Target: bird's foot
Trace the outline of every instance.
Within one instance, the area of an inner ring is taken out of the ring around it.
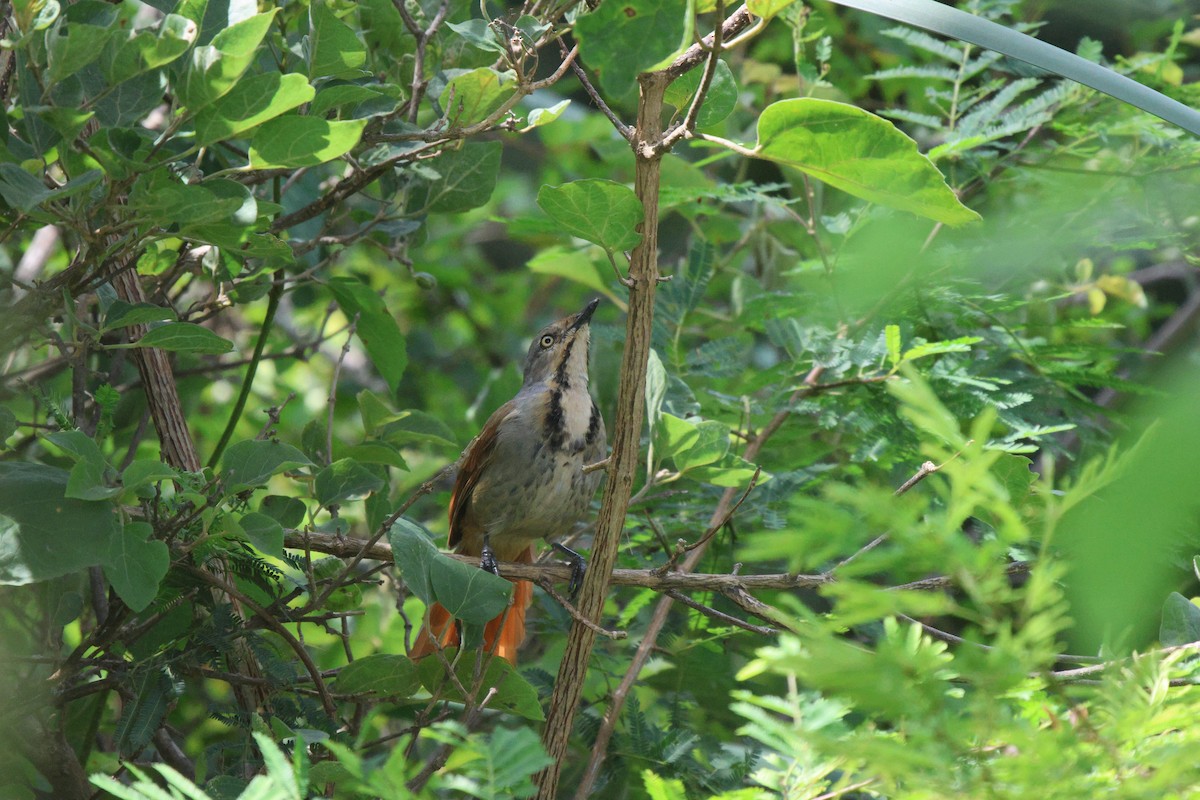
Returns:
[[[491,547],[487,537],[485,536],[483,545],[480,555],[480,568],[500,577],[500,571],[494,552]]]
[[[570,598],[575,600],[580,590],[587,567],[586,561],[581,554],[558,542],[551,542],[552,548],[563,554],[568,558],[572,571],[568,586]]]

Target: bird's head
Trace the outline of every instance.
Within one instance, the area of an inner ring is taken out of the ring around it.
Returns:
[[[551,323],[539,331],[530,346],[524,365],[524,387],[546,382],[562,388],[579,387],[586,389],[588,381],[588,362],[590,339],[590,320],[600,301],[595,299],[577,313]]]

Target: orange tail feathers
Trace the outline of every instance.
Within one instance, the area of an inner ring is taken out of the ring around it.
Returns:
[[[517,650],[525,637],[525,619],[527,610],[532,601],[533,587],[529,581],[511,581],[514,585],[512,602],[508,608],[484,627],[484,653],[493,652],[515,665]],[[455,647],[459,645],[459,631],[451,614],[440,604],[435,602],[429,609],[428,620],[419,632],[408,655],[414,660],[428,656],[438,648]],[[512,560],[523,563],[532,563],[535,547],[531,546]]]

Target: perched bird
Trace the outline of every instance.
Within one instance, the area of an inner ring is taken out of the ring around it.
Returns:
[[[578,313],[552,323],[537,333],[525,358],[523,382],[518,394],[494,412],[463,454],[449,505],[449,544],[457,553],[481,557],[481,567],[498,574],[496,560],[532,563],[538,540],[565,533],[585,514],[602,476],[602,471],[585,472],[583,467],[603,460],[607,448],[604,421],[587,387],[591,318],[599,303],[598,298]],[[516,650],[524,637],[526,610],[532,599],[532,585],[526,581],[514,581],[513,601],[509,610],[486,625],[483,646],[515,664]],[[419,632],[410,654],[415,659],[432,653],[439,641],[443,647],[457,645],[458,632],[450,613],[436,602],[429,610],[429,621]],[[577,579],[582,572],[582,559],[557,543],[553,546],[576,557]]]

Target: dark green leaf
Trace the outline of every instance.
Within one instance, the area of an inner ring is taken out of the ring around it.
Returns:
[[[513,583],[484,570],[444,556],[439,555],[430,565],[430,576],[435,598],[453,616],[467,623],[482,626],[503,612],[512,599]]]
[[[333,683],[333,690],[341,694],[355,694],[368,693],[378,698],[408,698],[421,687],[415,664],[405,656],[379,653],[360,658],[341,669]]]
[[[132,347],[152,347],[175,352],[188,352],[204,354],[218,354],[230,352],[234,349],[233,343],[219,336],[208,329],[194,323],[172,322],[151,329],[137,341],[126,345],[111,345],[112,349]]]
[[[131,522],[126,524],[119,535],[112,537],[103,565],[105,575],[117,593],[131,610],[138,612],[147,607],[156,597],[161,582],[168,570],[170,562],[169,550],[164,542],[152,539],[153,530],[149,523]]]
[[[14,413],[7,407],[0,406],[0,449],[3,449],[6,440],[17,430],[18,422]]]
[[[226,451],[221,461],[222,467],[221,473],[229,492],[235,492],[265,484],[271,476],[289,470],[312,466],[312,462],[293,446],[277,442],[257,440],[247,440],[231,445]]]
[[[240,526],[247,539],[256,549],[265,554],[277,557],[281,557],[283,553],[284,537],[284,529],[278,520],[266,514],[257,512],[250,512],[243,515],[239,520]]]
[[[385,486],[385,482],[370,470],[352,458],[344,458],[330,464],[317,474],[314,487],[317,500],[325,507],[350,500],[359,500],[374,492],[378,491]]]
[[[260,511],[280,523],[282,527],[294,528],[300,525],[306,514],[306,508],[303,502],[297,498],[278,495],[266,495],[260,503]]]
[[[379,294],[371,290],[368,286],[353,278],[338,277],[330,280],[328,285],[342,311],[348,318],[357,320],[355,330],[380,374],[394,394],[407,364],[407,354],[404,336]]]
[[[502,658],[494,657],[488,661],[478,685],[481,687],[479,697],[494,687],[497,691],[488,704],[489,708],[505,711],[533,721],[544,720],[544,714],[538,701],[536,689],[518,673],[512,665]],[[423,686],[432,693],[437,693],[444,699],[461,702],[464,698],[454,682],[448,680],[439,658],[427,658],[417,662],[417,671]],[[465,657],[458,660],[455,670],[460,685],[471,687],[476,686],[475,671],[475,658]],[[449,649],[447,656],[453,663],[455,652]]]
[[[601,86],[614,97],[620,97],[632,91],[638,74],[655,66],[690,42],[686,41],[689,11],[687,0],[623,0],[619,2],[602,2],[598,8],[577,18],[575,32],[584,62],[598,75]]]
[[[427,605],[433,602],[433,592],[430,580],[431,565],[441,556],[436,547],[430,540],[421,527],[401,516],[388,530],[388,537],[394,561],[409,590]]]
[[[132,305],[117,299],[109,308],[100,331],[105,332],[129,326],[167,320],[174,320],[176,316],[173,309],[148,303],[139,303]]]
[[[1168,596],[1163,606],[1159,640],[1163,646],[1170,647],[1200,641],[1200,609],[1187,598],[1177,592],[1172,592]]]
[[[415,188],[410,206],[411,211],[445,212],[450,213],[466,211],[481,206],[488,201],[495,187],[500,166],[501,143],[494,142],[467,142],[461,149],[448,151],[423,165],[437,173],[437,178],[424,181]]]
[[[0,462],[0,512],[6,519],[0,526],[0,584],[23,584],[55,577],[101,563],[107,558],[112,540],[121,535],[111,503],[75,500],[65,497],[69,473],[52,467],[30,463]]]
[[[174,469],[160,461],[148,459],[139,459],[131,463],[123,472],[121,478],[122,484],[126,490],[136,489],[140,487],[164,481],[173,481],[179,479],[179,473]]]

